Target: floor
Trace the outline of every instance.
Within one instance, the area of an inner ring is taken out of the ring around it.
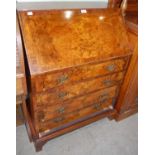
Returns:
[[[136,114],[120,122],[110,121],[107,119],[103,119],[101,120],[84,127],[54,139],[45,144],[42,151],[37,153],[35,151],[33,143],[30,143],[27,136],[26,129],[24,125],[17,127],[16,133],[17,135],[17,151],[16,155],[138,155],[138,115]]]

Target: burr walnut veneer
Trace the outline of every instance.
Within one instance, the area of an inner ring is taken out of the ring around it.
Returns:
[[[113,118],[117,112],[115,108],[121,85],[122,85],[133,52],[133,45],[130,41],[129,35],[123,18],[119,9],[88,9],[83,11],[76,9],[78,10],[57,10],[35,11],[29,12],[23,11],[19,12],[20,23],[25,49],[26,66],[28,70],[27,78],[28,82],[29,97],[27,103],[23,105],[23,107],[27,121],[27,127],[30,134],[30,139],[34,141],[37,151],[39,151],[44,143],[53,138],[105,117]]]

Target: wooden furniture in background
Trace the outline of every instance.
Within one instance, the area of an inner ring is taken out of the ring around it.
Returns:
[[[25,99],[27,94],[26,78],[25,73],[24,61],[23,50],[22,44],[20,31],[19,27],[18,18],[16,20],[16,124],[17,126],[22,124],[24,123],[24,119],[22,110],[21,105]]]
[[[114,7],[122,7],[123,4],[124,6],[125,7],[121,10],[124,10],[126,20],[131,22],[137,25],[138,25],[138,0],[112,0],[111,2],[111,6],[113,4]]]
[[[126,8],[129,8],[125,14],[125,20],[126,26],[129,32],[129,34],[130,42],[131,42],[134,49],[134,50],[129,67],[125,77],[125,79],[120,92],[115,109],[117,110],[116,120],[118,121],[123,119],[137,112],[138,110],[138,9],[137,11],[138,6],[138,1],[135,0],[131,1],[129,0],[128,3],[128,7]],[[132,6],[134,6],[134,7],[132,10]],[[137,6],[135,6],[136,4]]]
[[[138,40],[137,32],[134,33],[132,29],[132,32],[129,33],[130,35],[131,42],[133,42],[134,49],[133,56],[132,56],[130,64],[126,75],[124,81],[123,85],[122,85],[118,100],[117,101],[116,107],[115,107],[118,113],[117,112],[116,118],[117,122],[119,120],[121,120],[137,112],[138,110],[138,43],[137,38]]]
[[[128,6],[126,12],[126,17],[125,17],[127,21],[128,21],[136,25],[138,25],[138,0],[128,0]]]

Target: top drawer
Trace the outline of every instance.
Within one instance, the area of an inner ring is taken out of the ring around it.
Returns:
[[[121,58],[118,59],[115,59],[96,64],[89,64],[81,66],[74,67],[72,68],[68,68],[60,71],[48,73],[43,74],[32,78],[32,92],[40,92],[48,90],[58,86],[66,84],[71,83],[96,77],[101,76],[112,73],[121,71],[127,68],[127,65],[129,60],[129,56]]]

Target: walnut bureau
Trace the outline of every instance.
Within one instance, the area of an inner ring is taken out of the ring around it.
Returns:
[[[37,151],[41,150],[44,143],[53,138],[81,127],[104,117],[113,118],[116,116],[117,111],[115,108],[117,99],[127,70],[133,53],[133,47],[130,41],[123,17],[122,17],[120,9],[116,8],[112,9],[88,9],[82,13],[80,9],[74,10],[54,10],[30,11],[32,12],[22,11],[18,11],[25,50],[26,66],[28,70],[27,78],[28,84],[29,97],[26,104],[24,104],[24,111],[27,122],[27,127],[30,138],[34,143]]]

